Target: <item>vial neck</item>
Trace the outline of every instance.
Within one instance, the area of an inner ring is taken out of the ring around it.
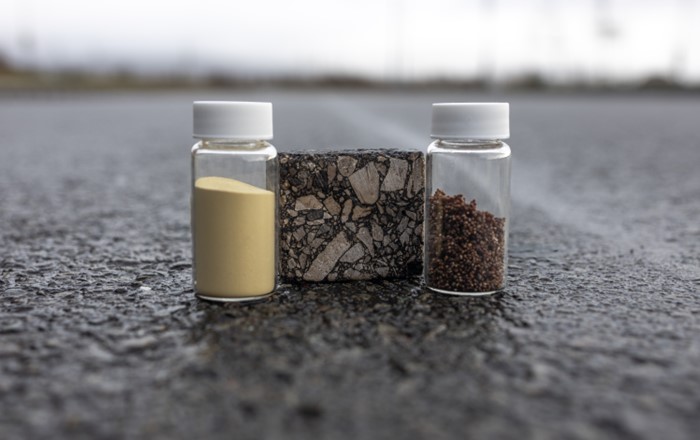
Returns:
[[[502,145],[502,140],[498,139],[473,139],[469,138],[461,139],[442,139],[438,138],[436,141],[440,147],[445,148],[481,148],[488,149],[497,148]]]
[[[206,149],[222,150],[231,149],[239,149],[252,150],[265,148],[269,145],[266,141],[257,139],[242,140],[238,139],[224,139],[209,138],[205,139],[201,139],[200,144],[201,148]]]

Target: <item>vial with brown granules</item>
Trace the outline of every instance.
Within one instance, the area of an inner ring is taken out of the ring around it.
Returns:
[[[485,295],[494,293],[505,288],[506,278],[508,231],[510,203],[510,147],[500,140],[509,138],[509,105],[505,103],[433,103],[432,138],[436,139],[427,149],[424,277],[427,288],[442,293],[460,295]]]

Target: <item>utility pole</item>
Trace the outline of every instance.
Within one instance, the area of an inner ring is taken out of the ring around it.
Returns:
[[[611,74],[613,70],[610,67],[612,60],[607,56],[609,52],[609,46],[618,36],[618,29],[611,17],[610,10],[610,0],[595,0],[595,28],[597,37],[596,41],[599,46],[596,51],[599,54],[596,69],[596,75],[600,84],[610,80]]]
[[[691,22],[694,10],[694,0],[677,0],[676,4],[677,8],[676,20],[676,39],[670,62],[669,77],[673,79],[675,83],[681,83],[685,82],[685,73],[688,61],[689,44],[690,36]]]
[[[34,27],[34,4],[33,0],[16,0],[17,26],[17,38],[16,42],[19,53],[20,60],[25,59],[30,68],[37,68],[39,63],[37,59],[37,40]]]
[[[491,89],[494,87],[495,83],[494,63],[492,53],[495,49],[492,44],[491,33],[485,30],[480,33],[487,38],[482,41],[478,50],[477,69],[477,80],[482,80],[487,88]],[[484,23],[489,27],[497,6],[497,0],[481,0],[479,4],[481,12],[479,19],[482,24]]]

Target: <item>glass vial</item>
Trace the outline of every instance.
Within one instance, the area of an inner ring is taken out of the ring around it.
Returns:
[[[192,181],[191,214],[193,246],[193,279],[196,296],[207,300],[227,302],[255,300],[267,296],[275,290],[277,277],[277,188],[278,184],[277,151],[268,141],[272,138],[272,107],[271,103],[199,101],[193,104],[194,128],[193,137],[200,140],[192,147]]]
[[[508,231],[509,226],[511,153],[509,146],[501,140],[509,138],[509,103],[437,103],[432,106],[432,141],[427,150],[426,181],[424,278],[427,287],[434,291],[447,294],[476,296],[492,294],[505,288],[506,282]]]

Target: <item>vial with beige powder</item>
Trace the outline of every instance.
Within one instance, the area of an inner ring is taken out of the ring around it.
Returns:
[[[276,200],[278,176],[276,148],[268,142],[272,137],[272,103],[254,102],[196,101],[193,106],[194,137],[200,140],[192,147],[192,183],[191,214],[193,246],[193,277],[195,294],[202,299],[224,302],[257,300],[271,294],[276,286],[277,249]]]

